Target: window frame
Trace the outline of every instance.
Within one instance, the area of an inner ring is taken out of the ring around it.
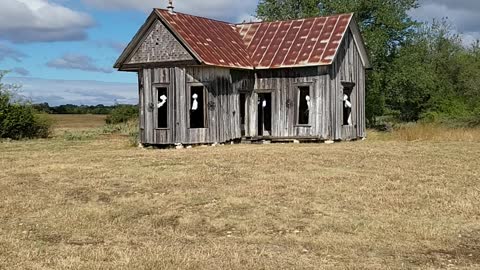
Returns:
[[[300,113],[300,104],[301,92],[301,88],[308,87],[309,91],[309,95],[311,99],[312,105],[313,103],[313,98],[312,91],[314,83],[298,83],[296,84],[295,85],[295,121],[295,127],[312,127],[312,119],[311,115],[312,110],[310,109],[309,108],[308,123],[306,124],[301,124],[299,123],[300,117],[299,119]]]
[[[341,103],[341,122],[343,127],[351,127],[355,126],[355,122],[353,120],[354,102],[353,104],[352,97],[356,85],[354,82],[350,82],[342,81],[341,84],[342,84]],[[345,124],[345,106],[344,95],[346,94],[345,90],[348,89],[347,97],[348,95],[349,99],[349,102],[353,105],[350,109],[350,113],[352,118],[352,124]]]
[[[209,98],[208,96],[209,92],[208,91],[208,85],[205,83],[187,83],[187,109],[186,107],[187,112],[186,117],[187,115],[187,128],[190,129],[205,129],[209,128],[208,122],[208,114],[209,116],[208,110],[209,112],[208,103]],[[194,88],[195,87],[203,87],[203,110],[204,118],[203,116],[204,123],[203,127],[199,128],[192,128],[191,126],[190,115],[192,104],[192,88]]]
[[[173,105],[172,100],[173,96],[172,93],[171,84],[167,83],[157,83],[152,85],[153,89],[155,89],[154,98],[154,116],[155,130],[170,130],[172,127],[171,118],[171,117],[174,113],[172,109]],[[157,107],[159,100],[159,88],[166,88],[167,90],[167,103],[166,101],[167,109],[167,127],[165,128],[160,128],[158,125],[158,105]]]

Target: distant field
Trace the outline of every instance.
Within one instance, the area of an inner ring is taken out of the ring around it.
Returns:
[[[408,134],[386,135],[373,133],[368,141],[328,145],[317,144],[234,145],[178,150],[156,150],[131,148],[127,138],[111,137],[69,142],[60,136],[52,139],[0,143],[0,269],[480,269],[480,139],[466,131],[433,137],[432,131],[415,131],[426,139],[418,141],[410,130]]]
[[[105,123],[106,115],[102,115],[74,114],[67,114],[63,115],[59,114],[53,114],[48,116],[54,121],[54,127],[58,129],[84,129],[102,127]]]

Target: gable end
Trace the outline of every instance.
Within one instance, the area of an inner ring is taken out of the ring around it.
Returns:
[[[125,64],[134,64],[149,63],[168,62],[193,61],[194,59],[190,53],[185,48],[163,24],[157,19],[152,25],[145,36],[145,37],[137,47],[133,54],[129,57]]]

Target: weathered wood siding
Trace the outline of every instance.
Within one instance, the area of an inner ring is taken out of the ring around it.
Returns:
[[[365,70],[359,53],[354,41],[352,34],[349,29],[339,49],[336,59],[331,67],[330,72],[331,81],[329,86],[331,98],[329,104],[330,108],[327,109],[330,111],[331,119],[332,135],[335,140],[348,140],[366,137],[365,108]],[[353,126],[343,126],[343,95],[344,97],[342,82],[351,82],[356,83],[351,95],[352,109],[352,116]]]
[[[231,74],[229,69],[210,67],[171,67],[165,68],[145,69],[141,72],[144,86],[143,97],[144,102],[141,106],[145,121],[142,142],[146,144],[172,144],[176,143],[189,144],[195,144],[223,142],[241,138],[240,121],[239,113],[240,113],[238,89],[233,87]],[[189,96],[187,96],[190,86],[205,86],[207,95],[205,104],[206,114],[206,128],[189,129]],[[157,111],[156,106],[158,99],[156,87],[168,87],[169,91],[169,125],[168,129],[157,129]]]
[[[252,91],[249,97],[247,115],[247,126],[246,135],[252,137],[258,136],[257,123],[257,108],[258,93],[267,92],[272,92],[272,137],[312,137],[322,139],[328,138],[327,115],[325,109],[326,92],[325,88],[328,84],[327,67],[307,67],[305,68],[269,70],[260,70],[256,71],[254,84],[250,90]],[[298,107],[298,90],[300,86],[306,86],[310,87],[311,99],[311,107],[309,113],[309,125],[297,125],[297,116],[296,111]]]

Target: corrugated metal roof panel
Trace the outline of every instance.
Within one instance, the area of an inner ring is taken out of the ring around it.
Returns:
[[[321,65],[328,65],[332,63],[348,26],[354,14],[343,14],[326,17],[319,17],[289,21],[269,22],[263,22],[237,25],[238,32],[243,38],[245,43],[248,47],[248,52],[255,68],[261,69]]]
[[[208,65],[236,68],[253,69],[252,65],[243,40],[236,30],[228,23],[212,20],[205,18],[179,13],[170,14],[167,10],[157,9],[158,14],[159,14],[175,34],[176,34],[186,43],[185,45],[198,57],[200,61]]]
[[[247,69],[261,69],[325,65],[330,65],[333,61],[345,33],[354,14],[346,14],[287,21],[265,22],[252,23],[233,25],[228,23],[180,13],[170,13],[166,10],[157,9],[158,14],[171,29],[185,44],[200,61],[208,65]]]

